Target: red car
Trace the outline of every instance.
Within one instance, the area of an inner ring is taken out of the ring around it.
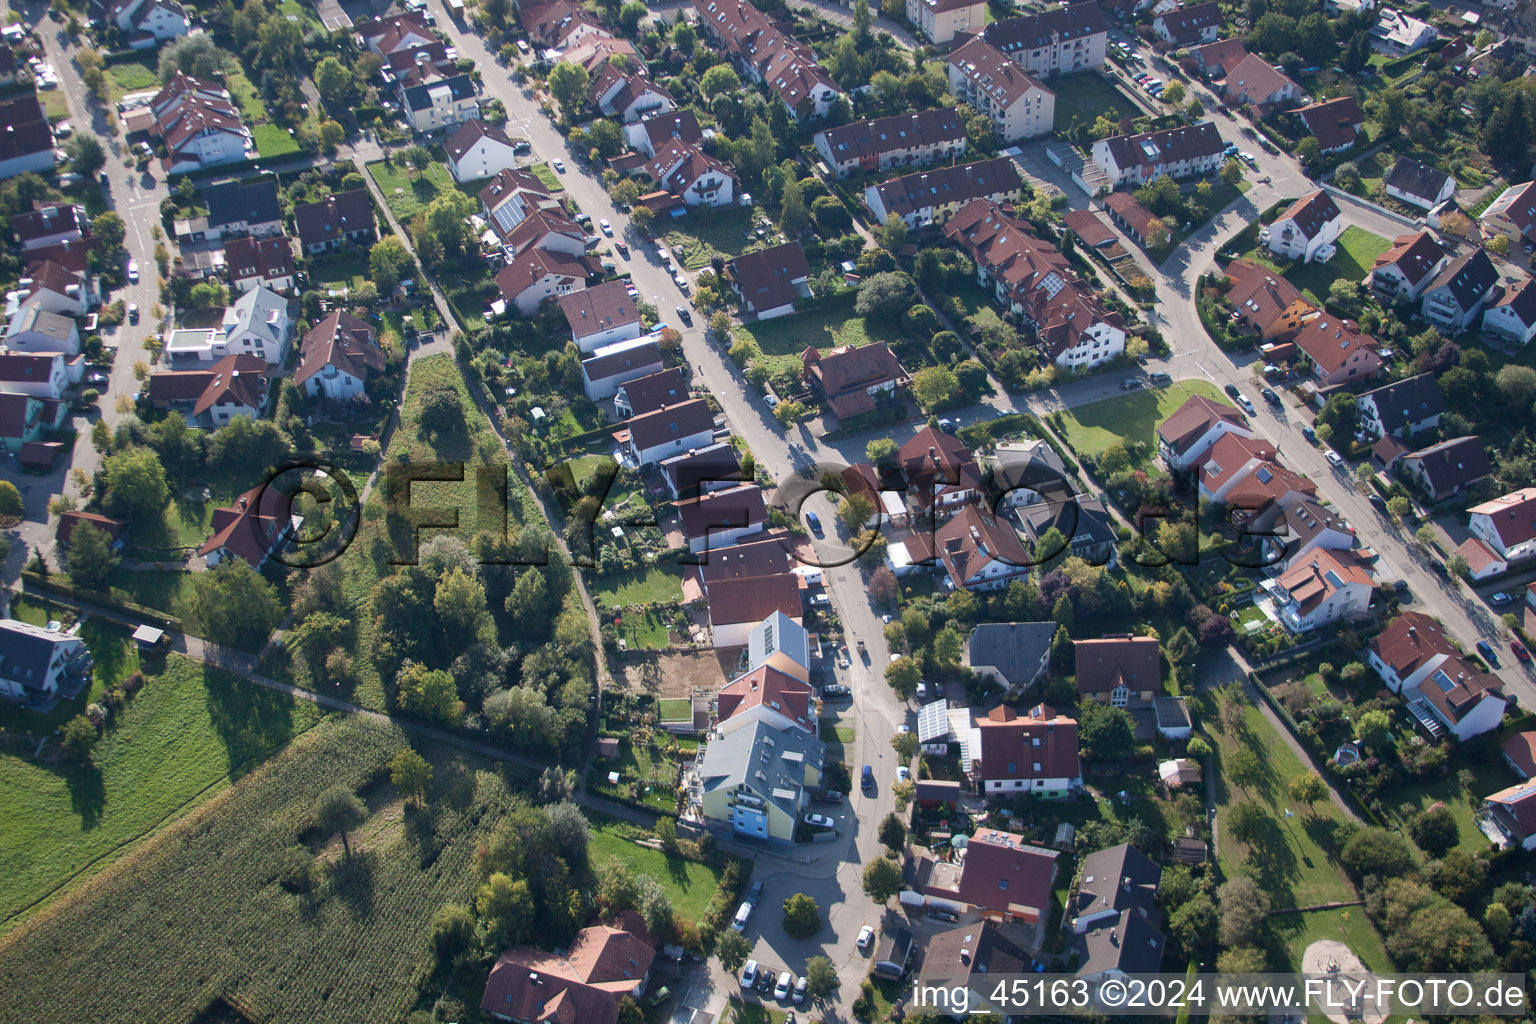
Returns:
[[[1523,662],[1530,662],[1532,657],[1530,653],[1522,643],[1518,640],[1510,640],[1510,647],[1517,659]]]

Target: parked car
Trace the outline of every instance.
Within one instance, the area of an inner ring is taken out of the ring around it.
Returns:
[[[749,990],[753,988],[757,977],[759,967],[757,961],[753,960],[748,960],[742,970],[740,985],[743,990]]]
[[[1331,448],[1325,451],[1325,458],[1332,466],[1337,467],[1342,466],[1344,461],[1340,455]]]
[[[1316,443],[1316,434],[1313,427],[1306,425],[1302,425],[1300,429],[1305,439],[1310,442]]]
[[[789,998],[793,985],[793,976],[790,971],[785,970],[779,974],[777,982],[773,992],[774,998],[778,1001],[783,1001]]]
[[[129,259],[127,270],[127,278],[130,283],[137,283],[140,279],[139,266],[136,260]]]
[[[1238,398],[1241,393],[1238,387],[1234,384],[1228,384],[1224,386],[1224,390],[1228,397],[1234,399]]]
[[[809,529],[818,536],[822,535],[822,526],[818,515],[813,511],[806,513],[806,521]]]
[[[824,593],[820,593],[812,596],[809,603],[814,607],[822,608],[823,607],[829,607],[831,603],[828,595]]]
[[[867,764],[863,766],[861,780],[861,787],[866,791],[874,789],[874,777],[872,767]]]
[[[1507,592],[1496,592],[1490,596],[1490,603],[1495,606],[1503,606],[1512,603],[1514,599],[1513,595]]]
[[[807,825],[817,828],[830,829],[835,828],[835,821],[828,816],[815,813],[811,813],[804,816],[804,820]]]
[[[844,800],[844,795],[840,791],[832,790],[828,790],[816,794],[813,798],[814,802],[832,805],[841,805]]]
[[[909,767],[905,765],[901,765],[897,767],[895,774],[895,782],[909,782],[911,778],[911,772]]]
[[[1277,406],[1281,405],[1281,400],[1277,393],[1272,388],[1265,387],[1261,389],[1261,395],[1269,404]]]
[[[753,904],[749,901],[745,901],[740,904],[732,922],[732,929],[737,932],[743,932],[749,921],[754,909]]]
[[[872,943],[874,935],[874,930],[872,926],[864,925],[858,933],[856,941],[857,945],[860,950],[868,950]]]
[[[689,293],[690,289],[689,283],[683,273],[679,272],[674,275],[673,279],[675,284],[685,295]]]
[[[1499,663],[1495,650],[1488,641],[1479,639],[1476,644],[1477,650],[1490,665],[1498,667]]]
[[[1258,167],[1255,155],[1247,151],[1242,151],[1239,155],[1241,160],[1246,163],[1251,167],[1255,169]]]
[[[1518,640],[1510,640],[1511,651],[1520,662],[1531,662],[1532,656],[1525,646]]]
[[[795,1005],[800,1005],[804,1003],[807,997],[808,991],[808,983],[806,977],[802,976],[796,980],[793,992],[793,1001]]]
[[[775,975],[769,970],[760,970],[757,976],[755,988],[762,995],[767,995],[772,989],[775,983]]]
[[[557,173],[564,173],[565,167],[563,160],[560,158],[556,158],[551,161],[552,166]]]
[[[828,697],[835,698],[845,698],[851,696],[851,688],[846,685],[840,684],[832,684],[822,688],[821,693],[824,698]]]
[[[693,322],[689,308],[684,305],[676,305],[675,310],[680,320],[691,327]]]
[[[614,247],[618,253],[626,258],[628,258],[630,254],[628,244],[621,240],[617,240],[614,244]]]
[[[605,236],[609,237],[613,237],[613,230],[609,221],[605,218],[599,221],[599,225],[600,229]]]
[[[1381,494],[1371,493],[1368,499],[1371,505],[1379,512],[1384,515],[1390,514],[1386,499]]]
[[[920,681],[916,689],[916,696],[918,700],[926,700],[929,695],[929,687],[926,681]]]
[[[764,393],[764,401],[770,411],[775,410],[780,400],[770,391]]]
[[[658,261],[664,266],[670,266],[671,257],[669,251],[664,247],[658,246],[656,250]]]
[[[930,919],[941,921],[953,924],[959,922],[959,916],[951,911],[940,909],[931,909],[926,913]]]
[[[1233,397],[1239,407],[1247,414],[1251,415],[1255,414],[1256,410],[1251,400],[1244,395],[1240,394]]]
[[[762,896],[764,889],[764,884],[762,880],[758,880],[753,883],[749,890],[748,896],[748,900],[755,906]]]
[[[1158,386],[1171,384],[1172,380],[1171,374],[1164,371],[1157,371],[1150,374],[1149,379],[1152,385]]]
[[[140,315],[138,304],[134,302],[128,304],[127,311],[128,320],[130,324],[138,324]]]
[[[1128,391],[1137,389],[1141,387],[1143,383],[1137,378],[1132,377],[1122,379],[1120,386],[1123,390]]]

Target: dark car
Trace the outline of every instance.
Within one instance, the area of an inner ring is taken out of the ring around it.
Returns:
[[[1121,383],[1122,390],[1134,390],[1142,386],[1142,382],[1136,378],[1124,378]]]
[[[1389,511],[1387,502],[1385,498],[1379,494],[1372,493],[1369,497],[1369,502],[1376,510],[1384,515],[1388,515]]]
[[[829,790],[816,794],[813,798],[815,802],[835,805],[842,804],[844,800],[844,793],[834,790]]]
[[[764,887],[764,883],[760,880],[753,883],[748,895],[748,900],[755,905],[761,897]]]
[[[629,247],[624,241],[614,241],[614,248],[623,256],[627,258],[629,255]]]
[[[1269,403],[1277,406],[1282,403],[1277,393],[1267,386],[1261,389],[1261,396]]]
[[[1497,656],[1492,645],[1485,640],[1479,640],[1476,644],[1477,650],[1490,665],[1498,668],[1499,662]]]
[[[1224,388],[1225,393],[1232,399],[1237,399],[1241,395],[1239,388],[1234,384],[1228,383]]]
[[[874,789],[874,775],[871,766],[867,764],[863,766],[861,780],[861,787],[867,791]]]
[[[1303,425],[1300,429],[1305,439],[1315,443],[1316,439],[1316,434],[1314,429],[1310,426]]]
[[[851,688],[845,685],[839,684],[833,684],[822,688],[822,694],[823,698],[847,698],[851,697]]]
[[[680,319],[687,325],[692,326],[693,320],[689,308],[682,305],[675,306],[675,311]]]

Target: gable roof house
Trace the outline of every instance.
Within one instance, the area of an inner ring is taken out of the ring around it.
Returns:
[[[1403,438],[1437,426],[1444,409],[1443,398],[1434,374],[1421,374],[1381,386],[1359,396],[1357,401],[1358,417],[1357,430],[1366,437],[1374,439],[1389,436]]]
[[[815,150],[839,181],[856,171],[882,171],[904,166],[930,164],[962,155],[967,147],[964,124],[958,107],[944,107],[860,121],[819,131],[814,137]]]
[[[637,926],[620,919],[618,927],[599,925],[581,929],[564,956],[527,946],[517,946],[503,952],[491,970],[483,993],[481,1011],[498,1020],[529,1024],[618,1024],[620,999],[643,996],[655,954],[652,943],[633,929]]]
[[[942,46],[953,41],[957,34],[982,29],[985,24],[985,3],[980,0],[906,0],[906,19],[936,46]]]
[[[676,102],[669,92],[640,72],[622,70],[611,63],[604,63],[592,78],[588,91],[589,101],[604,115],[618,118],[623,124],[630,124],[652,115],[664,114],[676,108]]]
[[[1242,413],[1231,405],[1199,395],[1193,395],[1157,427],[1159,457],[1169,469],[1178,472],[1190,470],[1202,462],[1215,443],[1226,434],[1233,433],[1245,438],[1253,437],[1253,433]]]
[[[275,180],[266,179],[252,182],[228,180],[203,186],[201,193],[208,212],[201,234],[204,239],[211,240],[247,235],[257,238],[271,237],[283,234],[283,215]]]
[[[30,262],[23,277],[18,280],[18,291],[7,297],[7,314],[15,316],[24,308],[35,307],[45,312],[73,318],[83,316],[98,303],[100,297],[87,271],[73,271],[50,259],[43,259]],[[13,313],[11,303],[20,300]]]
[[[513,141],[502,127],[487,124],[477,118],[464,122],[449,138],[446,144],[447,166],[457,182],[463,183],[491,177],[515,165],[516,152]]]
[[[185,328],[172,331],[164,349],[171,365],[179,368],[189,364],[207,364],[236,353],[260,356],[269,366],[283,363],[288,350],[288,330],[290,323],[287,300],[263,286],[257,286],[235,299],[225,311],[218,327]]]
[[[1206,78],[1219,80],[1225,76],[1249,55],[1243,40],[1236,38],[1227,38],[1200,45],[1192,48],[1190,54],[1200,71]]]
[[[35,92],[0,100],[0,179],[10,178],[28,172],[44,174],[52,173],[57,163],[52,129]]]
[[[995,508],[1017,507],[1036,503],[1049,497],[1054,499],[1071,495],[1072,488],[1066,477],[1065,466],[1056,450],[1044,438],[1031,441],[998,443],[984,460],[987,469],[991,474],[991,494],[996,495]]]
[[[146,398],[152,406],[181,412],[190,425],[207,429],[222,427],[238,417],[257,418],[264,410],[268,395],[267,364],[257,356],[245,354],[231,354],[204,368],[154,373],[148,377],[145,387]]]
[[[1264,341],[1291,337],[1318,311],[1287,279],[1268,268],[1239,259],[1230,262],[1224,270],[1231,283],[1226,296],[1242,324],[1257,333]]]
[[[1087,369],[1112,360],[1125,351],[1126,335],[1124,318],[1104,306],[1096,291],[1076,276],[1065,256],[1054,246],[1036,236],[1026,223],[1003,212],[994,201],[979,198],[959,209],[943,228],[944,237],[957,243],[976,262],[978,282],[990,289],[1000,306],[1019,317],[1024,325],[1035,332],[1040,353],[1065,369]]]
[[[789,548],[794,542],[784,531],[769,531],[743,543],[709,552],[688,570],[698,577],[707,597],[712,587],[722,581],[792,575]],[[770,612],[749,631],[754,634],[778,612]],[[790,610],[798,618],[800,605],[796,603]],[[710,487],[697,487],[695,493],[718,489]],[[781,638],[778,646],[792,646],[788,640]],[[801,674],[786,667],[785,671],[797,676]],[[758,663],[749,660],[748,667],[756,667]],[[724,481],[728,486],[737,482]],[[776,646],[770,643],[764,649]]]
[[[1424,289],[1449,263],[1449,255],[1436,238],[1426,229],[1415,234],[1398,236],[1394,241],[1393,247],[1376,258],[1373,269],[1367,278],[1367,284],[1378,298],[1389,303],[1400,299],[1411,302],[1418,301]]]
[[[779,611],[773,611],[750,632],[747,647],[747,664],[749,672],[766,669],[788,676],[808,684],[813,656],[807,629]]]
[[[957,1005],[963,1005],[968,1013],[980,1013],[991,1009],[997,992],[999,975],[1025,975],[1032,969],[1033,957],[990,920],[959,924],[927,938],[916,976],[918,984],[938,986],[949,990],[960,989],[955,999]]]
[[[691,399],[672,406],[663,406],[654,411],[636,416],[625,423],[623,445],[630,458],[640,467],[673,455],[710,444],[713,440],[714,418],[707,403],[701,399]]]
[[[983,498],[981,472],[969,448],[955,436],[926,425],[898,449],[897,459],[905,477],[907,494],[919,509],[949,514],[963,504],[976,502]]]
[[[1343,96],[1307,106],[1296,112],[1312,136],[1316,139],[1323,154],[1330,154],[1346,150],[1353,146],[1361,133],[1366,119],[1357,99],[1351,96]]]
[[[375,341],[375,333],[371,326],[348,312],[337,309],[304,335],[300,360],[294,376],[294,384],[308,397],[336,400],[348,400],[363,395],[368,375],[382,372],[386,364],[385,354]]]
[[[1461,493],[1473,484],[1491,475],[1492,469],[1480,436],[1466,436],[1446,440],[1399,457],[1393,471],[1395,477],[1415,481],[1431,501],[1438,502]]]
[[[105,7],[105,13],[123,35],[130,49],[150,49],[161,41],[185,35],[190,31],[190,21],[184,8],[173,0],[112,0]]]
[[[1485,235],[1499,234],[1504,236],[1513,244],[1517,245],[1536,240],[1536,180],[1507,187],[1483,212],[1478,219]]]
[[[1526,730],[1510,735],[1500,746],[1506,762],[1518,779],[1527,780],[1536,775],[1536,731]]]
[[[615,280],[560,297],[561,309],[571,330],[571,337],[583,354],[594,354],[601,348],[640,337],[643,327],[637,300],[630,297],[624,280]]]
[[[32,209],[12,216],[9,220],[9,225],[23,252],[39,250],[65,242],[86,240],[91,234],[90,219],[84,207],[77,204],[58,204],[35,201]]]
[[[668,492],[675,501],[684,501],[708,493],[728,489],[743,483],[741,464],[735,449],[728,440],[722,440],[700,449],[696,449],[662,460],[659,467]]]
[[[973,734],[962,748],[970,759],[965,768],[978,793],[987,797],[1024,791],[1043,797],[1064,797],[1081,787],[1077,721],[1039,703],[1022,716],[1008,705],[1000,705],[975,721]]]
[[[292,503],[271,486],[261,485],[237,497],[229,507],[214,508],[212,519],[212,534],[195,552],[211,568],[230,558],[241,558],[257,570],[285,543],[303,519],[292,510]]]
[[[1078,887],[1063,917],[1071,916],[1072,948],[1077,955],[1078,977],[1091,981],[1120,975],[1157,972],[1161,964],[1165,940],[1161,930],[1163,917],[1156,904],[1162,869],[1128,843],[1090,853],[1081,864]]]
[[[1104,171],[1112,188],[1143,185],[1163,175],[1180,178],[1203,174],[1216,170],[1225,160],[1225,143],[1212,122],[1201,122],[1196,124],[1131,135],[1117,135],[1094,142],[1091,160]]]
[[[1379,375],[1383,365],[1376,339],[1361,332],[1355,323],[1347,320],[1339,320],[1326,313],[1305,323],[1293,340],[1295,345],[1309,359],[1311,377],[1321,388],[1370,380]]]
[[[217,83],[193,78],[177,71],[150,102],[154,118],[153,133],[162,139],[170,155],[164,161],[166,174],[178,174],[206,170],[212,167],[252,159],[256,152],[252,137],[228,91]]]
[[[1152,26],[1157,37],[1180,49],[1215,41],[1224,22],[1219,3],[1207,2],[1185,7],[1181,6],[1158,15],[1153,19]]]
[[[1468,509],[1468,526],[1470,533],[1512,565],[1536,557],[1536,487],[1528,487],[1502,495]]]
[[[7,618],[0,620],[0,698],[16,702],[44,704],[51,710],[53,697],[74,697],[90,683],[93,660],[85,642],[75,635]]]
[[[39,439],[45,429],[57,427],[66,409],[63,403],[45,400],[29,395],[0,391],[0,442],[7,451],[14,453],[19,452],[24,446]],[[47,406],[54,407],[57,411],[52,421],[44,414]]]
[[[1512,347],[1520,347],[1530,343],[1536,335],[1536,278],[1527,277],[1518,285],[1504,289],[1497,299],[1487,306],[1483,314],[1481,329],[1484,338]]]
[[[600,402],[613,396],[620,386],[628,381],[655,373],[663,368],[663,357],[659,346],[648,338],[635,338],[600,347],[582,361],[583,387],[588,398],[595,402]]]
[[[1032,562],[1018,535],[1006,519],[968,504],[932,534],[932,557],[938,558],[945,568],[951,586],[976,591],[999,590],[1013,579],[1028,575]],[[927,540],[927,537],[913,537],[913,541]]]
[[[664,370],[628,381],[619,386],[614,396],[615,409],[618,415],[627,418],[654,411],[664,406],[678,404],[690,395],[684,369],[680,366]]]
[[[710,581],[708,585],[708,609],[712,641],[716,648],[746,646],[754,630],[767,618],[777,613],[800,625],[803,617],[801,591],[798,579],[793,573],[781,572],[773,575],[750,577],[727,576]],[[719,552],[710,558],[711,564],[719,560]]]
[[[1499,273],[1483,248],[1477,248],[1467,255],[1450,262],[1440,274],[1426,286],[1421,302],[1421,315],[1446,332],[1454,335],[1469,328],[1498,284]]]
[[[822,393],[830,410],[840,421],[874,411],[878,394],[892,395],[898,386],[905,386],[909,378],[897,358],[884,340],[860,347],[845,346],[823,353],[809,346],[802,354],[803,371],[807,379],[813,382]]]
[[[1033,545],[1038,545],[1049,529],[1059,530],[1067,541],[1067,553],[1095,565],[1113,565],[1117,557],[1115,549],[1118,539],[1102,500],[1085,494],[1078,494],[1069,499],[1028,505],[1018,510],[1017,516],[1025,535]]]
[[[1524,850],[1536,850],[1536,783],[1527,781],[1491,794],[1485,798],[1477,817],[1504,837],[1501,846],[1506,848],[1517,845]]]
[[[1211,447],[1199,464],[1197,473],[1199,497],[1215,502],[1225,502],[1232,489],[1249,474],[1273,460],[1277,453],[1275,447],[1262,437],[1247,437],[1233,432],[1220,437]]]
[[[982,920],[966,926],[973,929],[990,922],[1016,925],[1012,932],[1029,948],[1039,950],[1045,942],[1045,926],[1050,916],[1059,852],[1031,844],[1021,835],[983,828],[974,833],[955,863],[922,862],[918,866],[916,887],[927,897],[926,904],[935,909],[979,915]]]
[[[1408,702],[1410,712],[1434,739],[1446,730],[1462,741],[1498,728],[1508,704],[1497,676],[1482,672],[1462,656],[1437,619],[1418,612],[1402,612],[1368,643],[1364,660],[1393,692],[1402,694]]]
[[[964,205],[976,199],[985,199],[997,203],[1023,198],[1024,184],[1016,163],[1009,158],[1000,157],[971,163],[916,172],[868,186],[864,194],[865,203],[877,223],[883,224],[893,213],[911,229],[943,222]]]
[[[284,236],[264,239],[244,238],[233,239],[225,245],[225,266],[234,294],[242,294],[256,287],[263,287],[285,294],[293,289],[297,270],[289,240]]]
[[[1262,112],[1267,112],[1294,100],[1303,93],[1301,87],[1275,66],[1257,55],[1250,54],[1237,63],[1226,75],[1218,87],[1229,104],[1250,105]]]
[[[767,512],[760,487],[755,483],[744,483],[737,486],[711,491],[672,503],[677,510],[680,527],[690,552],[696,554],[728,547],[747,537],[764,532],[767,524]]]
[[[374,211],[371,198],[365,188],[334,194],[324,200],[300,205],[294,209],[294,222],[299,241],[305,253],[312,255],[339,249],[350,243],[373,240],[376,228]]]
[[[1262,549],[1271,564],[1286,566],[1296,563],[1315,548],[1348,551],[1356,545],[1357,539],[1353,529],[1336,511],[1319,503],[1315,496],[1295,492],[1280,499],[1277,521],[1272,528],[1274,536],[1265,538]]]
[[[1079,697],[1124,708],[1133,701],[1148,703],[1162,691],[1161,655],[1157,640],[1151,637],[1122,634],[1074,642],[1076,684]]]
[[[771,19],[745,0],[691,0],[699,23],[749,80],[767,85],[768,90],[783,103],[793,117],[824,117],[841,91],[819,64],[810,48],[783,32]]]
[[[727,281],[741,304],[743,312],[753,314],[760,320],[770,319],[793,312],[797,301],[814,296],[809,284],[810,268],[799,240],[791,241],[737,257],[727,262]]]
[[[1428,210],[1433,208],[1453,196],[1456,189],[1455,179],[1445,172],[1407,157],[1400,157],[1383,182],[1386,194],[1405,203]]]
[[[754,722],[765,722],[780,731],[795,729],[814,735],[819,725],[815,712],[815,691],[808,683],[775,668],[764,665],[748,672],[723,687],[717,694],[717,732],[724,734]]]
[[[729,166],[705,152],[696,144],[675,140],[663,144],[645,168],[646,173],[656,184],[658,188],[678,197],[688,206],[725,207],[733,204],[740,189],[739,179]]]
[[[825,749],[820,739],[799,728],[781,730],[764,721],[756,721],[711,738],[697,767],[702,793],[702,815],[706,820],[730,826],[735,834],[789,843],[810,800],[810,790],[820,787],[825,760]]]
[[[1021,693],[1041,679],[1049,671],[1051,646],[1058,627],[1055,622],[1027,622],[1023,623],[983,623],[974,627],[968,639],[963,661],[976,677],[988,680],[1011,695]]]
[[[946,66],[951,92],[971,108],[988,116],[1000,140],[1009,143],[1050,133],[1054,123],[1055,93],[1037,77],[983,37],[977,36],[966,41],[948,56]]]
[[[1319,189],[1296,201],[1273,222],[1261,230],[1260,239],[1272,253],[1280,257],[1309,263],[1318,258],[1325,260],[1332,255],[1333,245],[1343,230],[1342,216],[1331,195],[1325,190]]]
[[[403,109],[414,131],[424,133],[454,126],[479,116],[478,94],[474,82],[468,74],[458,73],[446,76],[441,75],[434,69],[428,68],[416,84],[406,84],[411,78],[403,78],[398,91]]]
[[[548,299],[566,296],[583,290],[593,269],[584,258],[561,251],[531,248],[512,259],[495,277],[495,282],[504,300],[525,316],[531,316]]]
[[[70,382],[63,353],[56,352],[30,354],[16,353],[0,354],[0,393],[24,395],[46,400],[57,400],[62,398]]]
[[[24,353],[55,352],[72,356],[80,353],[81,341],[75,321],[69,317],[46,311],[39,303],[27,303],[10,321],[5,330],[4,341],[7,351]]]
[[[1088,1],[1048,7],[1035,13],[1002,19],[986,26],[981,34],[989,44],[1019,64],[1032,75],[1044,78],[1102,67],[1105,62],[1108,34],[1108,26],[1099,3]]]
[[[386,56],[401,51],[413,52],[438,41],[421,12],[403,12],[383,18],[361,19],[357,24],[357,33],[359,45],[371,52]]]
[[[510,241],[510,236],[526,219],[536,212],[541,211],[557,216],[561,226],[568,224],[577,231],[575,255],[583,252],[581,246],[585,233],[575,226],[565,213],[560,202],[537,176],[528,171],[516,168],[506,168],[496,174],[477,194],[487,219],[504,241]],[[524,247],[514,246],[515,251],[522,252]]]
[[[1378,52],[1395,57],[1401,57],[1426,47],[1438,37],[1434,28],[1426,22],[1388,7],[1381,7],[1378,13],[1376,22],[1369,30],[1372,48]]]
[[[71,510],[59,514],[55,537],[58,543],[66,549],[74,530],[81,526],[91,526],[104,532],[113,551],[120,551],[125,544],[128,525],[126,520],[112,518],[96,513]]]
[[[1318,548],[1302,559],[1296,561],[1280,576],[1261,581],[1260,586],[1272,600],[1260,604],[1261,610],[1294,634],[1304,633],[1360,615],[1369,609],[1373,591],[1372,575],[1364,563],[1348,552]]]

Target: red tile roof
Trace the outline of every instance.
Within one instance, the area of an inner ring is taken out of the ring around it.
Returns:
[[[818,382],[835,414],[842,418],[874,409],[874,400],[868,393],[869,388],[888,382],[901,382],[906,376],[904,369],[885,341],[879,341],[857,348],[845,346],[823,354],[814,348],[807,348],[802,354],[803,371]]]
[[[1529,487],[1511,492],[1468,509],[1469,514],[1479,514],[1488,516],[1496,534],[1503,543],[1506,549],[1529,541],[1536,537],[1536,487]]]
[[[503,953],[491,970],[482,998],[481,1011],[498,1017],[553,1024],[616,1024],[620,997],[632,993],[645,979],[656,953],[641,937],[620,928],[600,925],[583,928],[564,957],[531,947],[517,946]]]
[[[1021,717],[1008,705],[1001,705],[975,721],[980,737],[980,756],[972,769],[978,780],[1023,779],[1076,779],[1080,776],[1077,721],[1043,704],[1030,709],[1027,716]]]
[[[1317,140],[1322,150],[1328,152],[1348,147],[1355,142],[1358,132],[1365,122],[1365,116],[1357,100],[1350,96],[1343,96],[1303,108],[1299,113],[1308,129]]]
[[[1430,275],[1445,257],[1445,253],[1435,236],[1426,230],[1415,234],[1398,236],[1394,241],[1393,247],[1375,259],[1373,269],[1395,265],[1408,284],[1415,286]]]
[[[279,544],[279,539],[289,525],[290,502],[273,487],[261,485],[237,497],[230,507],[214,508],[212,520],[213,534],[197,550],[198,556],[206,556],[222,549],[245,560],[253,567],[258,567]]]
[[[1158,435],[1177,454],[1185,451],[1215,425],[1223,420],[1240,427],[1246,427],[1246,422],[1240,412],[1233,406],[1199,395],[1193,395],[1157,428]]]
[[[1081,695],[1108,694],[1122,684],[1133,693],[1145,691],[1160,692],[1162,687],[1160,653],[1157,639],[1150,637],[1123,635],[1074,641],[1077,692]]]
[[[802,617],[800,589],[798,578],[793,573],[782,573],[774,576],[719,579],[709,584],[708,600],[711,623],[717,626],[746,623],[757,624],[777,610],[798,623]]]
[[[328,365],[333,365],[361,381],[366,381],[370,372],[381,372],[386,364],[385,355],[374,340],[374,331],[367,323],[345,311],[338,310],[329,315],[306,334],[302,343],[302,354],[294,379],[295,385],[300,385]]]
[[[686,539],[704,539],[707,544],[711,534],[717,534],[723,529],[767,523],[767,513],[761,489],[754,483],[704,493],[697,497],[674,502]]]
[[[1005,912],[1024,922],[1035,923],[1049,916],[1052,902],[1052,885],[1056,875],[1058,852],[1031,845],[1023,836],[983,828],[973,835],[967,847],[958,889],[960,899],[971,906]]]
[[[1527,779],[1536,774],[1536,731],[1527,730],[1512,735],[1505,740],[1501,748],[1507,757]]]
[[[810,712],[814,691],[809,685],[775,668],[765,665],[731,682],[720,690],[717,697],[718,720],[723,722],[754,707],[765,706],[783,715],[808,732],[816,733],[817,722]]]

